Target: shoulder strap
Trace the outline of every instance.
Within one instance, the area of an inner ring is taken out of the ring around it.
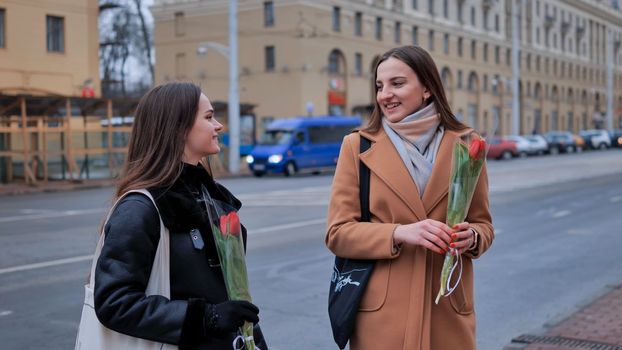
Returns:
[[[160,223],[160,238],[153,264],[149,281],[146,292],[147,295],[158,294],[170,298],[170,267],[169,258],[170,260],[169,235],[168,230],[164,225],[159,210],[155,201],[150,192],[145,189],[130,190],[119,197],[110,209],[103,225],[93,258],[89,280],[90,287],[94,289],[94,280],[96,265],[105,241],[105,227],[115,209],[124,197],[131,193],[141,193],[151,200],[157,211]]]
[[[370,170],[364,163],[359,160],[359,191],[361,214],[361,222],[370,222],[369,202],[370,182]],[[363,153],[369,149],[371,145],[371,141],[363,136],[360,136],[360,153]]]

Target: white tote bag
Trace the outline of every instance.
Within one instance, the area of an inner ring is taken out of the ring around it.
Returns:
[[[179,347],[171,345],[160,343],[119,333],[107,328],[100,323],[96,315],[94,307],[94,278],[96,265],[104,243],[105,235],[102,231],[97,245],[92,264],[89,283],[85,287],[85,298],[75,346],[75,350],[173,350]],[[145,293],[147,295],[162,295],[170,300],[170,257],[169,234],[160,217],[160,238],[147,287]],[[135,192],[145,194],[156,205],[154,199],[146,189],[129,191],[121,196],[109,211],[104,228],[113,211],[123,197],[130,193]]]

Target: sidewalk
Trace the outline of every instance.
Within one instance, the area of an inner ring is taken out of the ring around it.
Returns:
[[[552,326],[541,335],[529,334],[524,334],[512,339],[512,343],[505,347],[504,350],[580,350],[584,349],[597,350],[622,350],[622,284],[613,288],[605,294],[570,316],[556,325]]]

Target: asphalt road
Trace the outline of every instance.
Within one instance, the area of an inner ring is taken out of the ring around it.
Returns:
[[[622,149],[607,152],[527,159],[518,159],[507,162],[490,162],[491,204],[497,237],[491,250],[476,262],[476,306],[478,321],[478,349],[498,350],[519,334],[539,331],[544,324],[565,316],[604,291],[607,285],[622,283],[621,241],[622,213]],[[68,349],[73,347],[83,296],[83,288],[102,215],[110,204],[111,188],[90,190],[0,197],[0,349]],[[326,209],[332,176],[325,175],[310,176],[225,179],[224,183],[243,200],[244,206],[240,214],[250,233],[248,260],[254,302],[261,307],[261,325],[272,349],[334,349],[326,312],[327,287],[333,258],[323,245]]]

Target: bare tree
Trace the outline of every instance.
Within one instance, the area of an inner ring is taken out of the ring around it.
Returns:
[[[145,18],[142,6],[142,0],[100,0],[100,67],[102,79],[102,91],[105,96],[117,96],[122,97],[139,96],[154,83],[154,71],[152,57],[151,30]],[[140,73],[144,67],[148,67],[148,72]],[[149,75],[149,79],[144,79],[145,75]],[[127,66],[131,59],[132,65]]]
[[[136,8],[136,12],[140,21],[142,34],[142,38],[148,63],[151,76],[151,82],[153,83],[155,80],[154,67],[152,57],[152,47],[151,43],[152,37],[152,31],[149,30],[146,23],[144,14],[143,9],[143,0],[133,0],[134,4]]]

